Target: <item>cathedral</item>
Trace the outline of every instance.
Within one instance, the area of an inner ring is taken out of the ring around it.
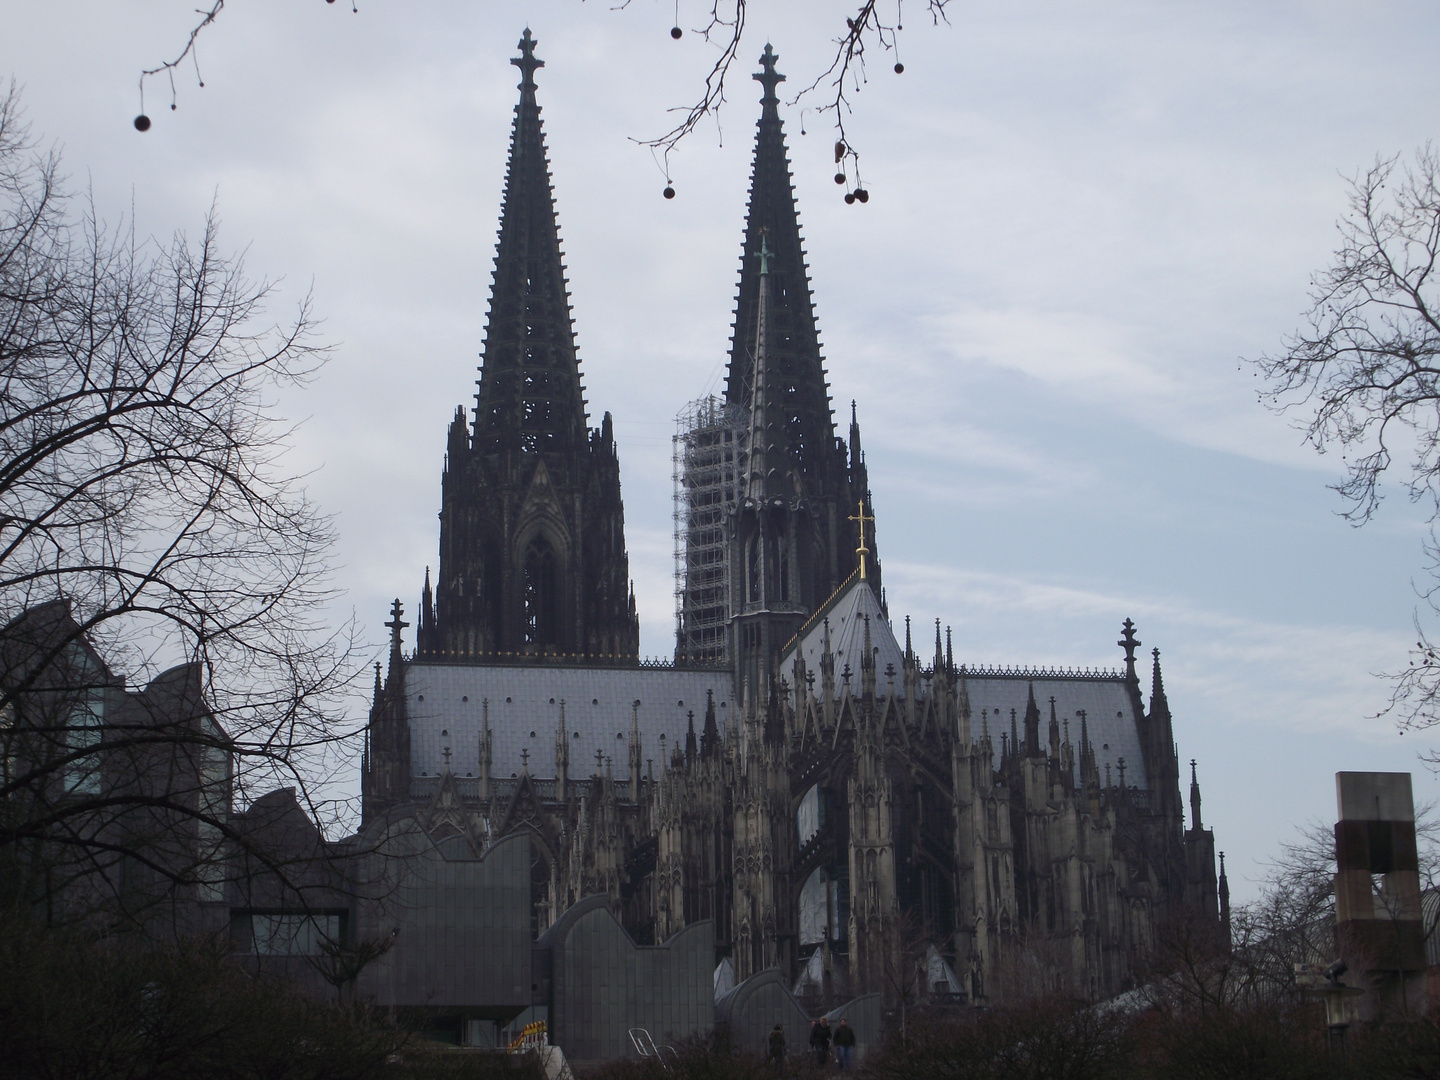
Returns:
[[[402,602],[391,608],[389,670],[377,666],[362,772],[364,822],[414,819],[442,849],[478,856],[514,832],[530,839],[531,932],[538,937],[583,898],[601,895],[637,944],[660,944],[698,920],[713,921],[716,995],[761,973],[777,972],[798,999],[821,1005],[862,993],[989,1005],[1039,991],[1099,1000],[1142,979],[1165,928],[1180,919],[1228,934],[1228,892],[1190,763],[1188,823],[1179,757],[1157,649],[1151,651],[1147,702],[1140,639],[1125,620],[1116,670],[979,668],[956,656],[949,631],[892,620],[882,584],[876,520],[854,404],[846,439],[836,433],[780,114],[778,58],[767,44],[756,79],[762,89],[725,395],[686,404],[676,434],[677,612],[674,661],[643,663],[625,542],[620,468],[610,412],[592,429],[586,412],[535,78],[542,64],[528,29],[512,62],[521,71],[477,396],[450,424],[442,475],[438,577],[426,571],[409,650]]]

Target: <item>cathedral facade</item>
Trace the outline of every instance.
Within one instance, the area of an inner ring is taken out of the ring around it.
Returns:
[[[521,71],[481,372],[473,415],[459,408],[449,431],[442,483],[438,584],[426,573],[410,652],[401,602],[392,607],[389,671],[377,670],[362,776],[365,822],[412,817],[437,841],[478,855],[516,831],[530,838],[532,930],[537,937],[582,898],[602,894],[637,943],[657,943],[702,920],[714,921],[716,991],[776,970],[799,998],[828,1003],[862,993],[991,1004],[1038,990],[1100,999],[1141,978],[1165,926],[1184,919],[1226,933],[1228,902],[1192,763],[1187,823],[1178,753],[1157,650],[1152,650],[1148,703],[1141,688],[1141,643],[1126,619],[1115,671],[978,669],[957,659],[947,630],[917,648],[908,619],[897,635],[883,592],[874,510],[854,406],[847,440],[836,434],[779,110],[777,58],[767,45],[736,313],[724,398],[689,404],[677,442],[680,599],[674,662],[640,662],[612,418],[588,427],[536,89],[534,43],[527,30],[514,63]]]

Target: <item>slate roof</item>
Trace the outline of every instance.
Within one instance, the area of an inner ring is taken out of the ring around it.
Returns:
[[[627,777],[632,703],[638,699],[643,758],[654,759],[660,773],[660,735],[665,735],[667,756],[678,740],[683,749],[689,711],[694,709],[697,739],[702,729],[708,689],[715,695],[717,722],[723,730],[730,714],[731,672],[712,670],[542,666],[477,666],[408,662],[404,694],[410,724],[412,776],[436,776],[444,770],[444,747],[451,748],[450,770],[458,777],[478,775],[483,702],[488,698],[494,777],[509,777],[522,769],[522,750],[529,749],[529,770],[533,776],[555,777],[555,736],[561,699],[565,701],[566,725],[571,734],[569,776],[593,775],[597,750],[612,759],[615,778]]]
[[[878,684],[883,687],[886,667],[892,663],[897,674],[903,667],[903,654],[873,589],[856,573],[851,576],[804,625],[782,652],[779,670],[787,680],[793,679],[792,671],[797,648],[802,652],[808,670],[819,676],[826,620],[829,624],[837,690],[843,688],[842,673],[848,663],[852,673],[852,685],[858,692],[862,657],[864,650],[865,616],[870,620],[871,646],[875,656]]]
[[[1086,722],[1102,783],[1107,763],[1111,766],[1113,782],[1119,783],[1119,758],[1125,758],[1126,786],[1149,790],[1134,707],[1122,675],[1086,676],[1038,673],[1034,674],[966,676],[966,682],[972,713],[972,736],[978,740],[987,715],[998,767],[1001,734],[1010,732],[1010,710],[1014,708],[1017,728],[1023,740],[1023,721],[1029,688],[1032,684],[1041,715],[1040,734],[1042,748],[1048,746],[1049,698],[1054,695],[1057,720],[1069,720],[1069,735],[1079,762],[1080,710],[1086,711]]]

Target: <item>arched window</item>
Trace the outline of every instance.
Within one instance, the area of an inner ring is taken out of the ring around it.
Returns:
[[[748,601],[757,603],[761,598],[761,569],[762,549],[759,536],[750,540],[750,553],[748,575]]]
[[[526,646],[545,647],[558,644],[559,603],[556,560],[554,549],[544,535],[536,535],[527,546],[524,559],[524,605]]]
[[[779,537],[777,543],[777,558],[778,568],[777,579],[778,585],[777,598],[782,601],[790,600],[790,574],[788,537]]]

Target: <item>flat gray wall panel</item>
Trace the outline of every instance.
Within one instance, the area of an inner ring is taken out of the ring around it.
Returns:
[[[367,967],[359,980],[360,993],[383,1005],[404,1006],[522,1009],[530,1002],[531,962],[529,867],[531,843],[523,833],[501,839],[480,859],[448,860],[424,838],[402,831],[388,838],[369,858],[367,885],[372,895],[360,910],[360,936],[376,940],[395,939],[392,949]]]
[[[629,1028],[644,1027],[662,1045],[709,1031],[715,1019],[710,991],[713,963],[713,926],[708,920],[686,927],[661,946],[637,947],[611,912],[606,896],[588,897],[564,913],[542,937],[537,947],[550,950],[554,971],[551,1005],[551,1038],[572,1059],[591,1061],[636,1056],[628,1036]]]

